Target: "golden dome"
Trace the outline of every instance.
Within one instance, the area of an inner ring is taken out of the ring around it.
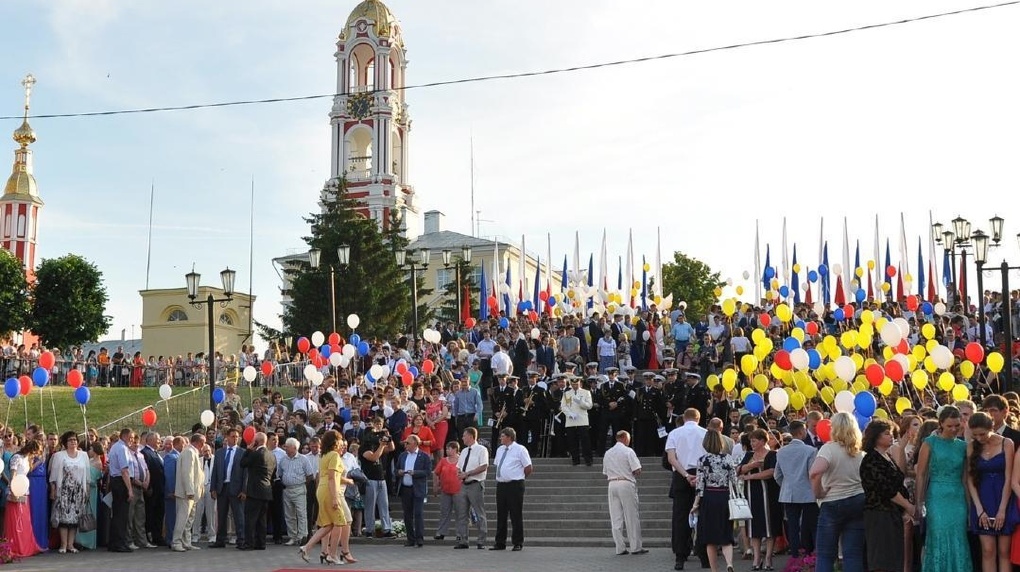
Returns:
[[[376,36],[381,37],[389,37],[393,28],[397,26],[398,22],[389,9],[379,0],[364,0],[354,8],[350,14],[344,29],[345,33],[360,20],[367,20],[374,24],[374,28]]]
[[[36,136],[34,131],[27,121],[27,118],[16,131],[13,132],[13,139],[24,148],[36,141]]]

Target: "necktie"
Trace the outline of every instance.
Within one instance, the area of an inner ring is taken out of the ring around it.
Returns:
[[[229,473],[231,466],[232,457],[234,452],[234,447],[229,447],[227,451],[225,465],[225,478],[228,480],[224,482],[229,482]]]
[[[503,452],[498,463],[497,468],[496,475],[498,481],[501,475],[501,468],[504,462],[510,447],[504,447]]]
[[[473,448],[469,447],[465,450],[467,451],[461,471],[466,471],[466,470],[472,449]]]

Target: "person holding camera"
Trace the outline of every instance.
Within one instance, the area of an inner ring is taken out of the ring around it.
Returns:
[[[382,523],[383,537],[393,537],[392,525],[388,503],[388,497],[384,466],[385,460],[395,450],[395,446],[388,431],[384,427],[384,419],[379,416],[373,416],[370,423],[370,429],[365,432],[359,454],[362,471],[368,480],[366,485],[364,498],[365,512],[365,537],[375,537],[375,520],[377,510]]]

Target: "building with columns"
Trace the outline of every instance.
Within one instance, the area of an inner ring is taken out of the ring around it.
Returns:
[[[5,185],[3,194],[0,198],[0,246],[12,253],[24,266],[30,282],[33,278],[35,269],[39,215],[44,203],[40,197],[32,166],[32,150],[28,147],[36,141],[36,135],[28,120],[31,92],[36,80],[31,74],[21,82],[25,89],[24,118],[22,124],[13,132],[13,138],[20,147],[16,149],[12,172]]]

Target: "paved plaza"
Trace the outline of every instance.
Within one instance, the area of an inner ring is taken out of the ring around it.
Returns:
[[[265,552],[240,551],[233,549],[204,549],[198,552],[172,553],[165,549],[140,550],[130,554],[110,553],[102,550],[85,552],[76,555],[44,554],[1,568],[23,572],[61,571],[74,570],[82,572],[100,571],[104,572],[181,571],[212,572],[227,571],[268,572],[297,569],[335,569],[351,571],[448,572],[517,572],[521,571],[592,572],[619,572],[627,570],[673,570],[673,554],[667,549],[651,549],[647,555],[614,556],[612,548],[526,547],[522,552],[495,552],[472,549],[455,551],[447,546],[426,546],[422,549],[406,548],[398,544],[352,545],[352,550],[360,562],[341,566],[321,566],[316,561],[307,565],[298,557],[296,548],[270,545]],[[751,562],[738,560],[734,565],[737,572],[750,571]],[[697,559],[692,557],[686,564],[686,570],[701,570]],[[774,563],[778,571],[785,565],[785,557],[778,557]]]

